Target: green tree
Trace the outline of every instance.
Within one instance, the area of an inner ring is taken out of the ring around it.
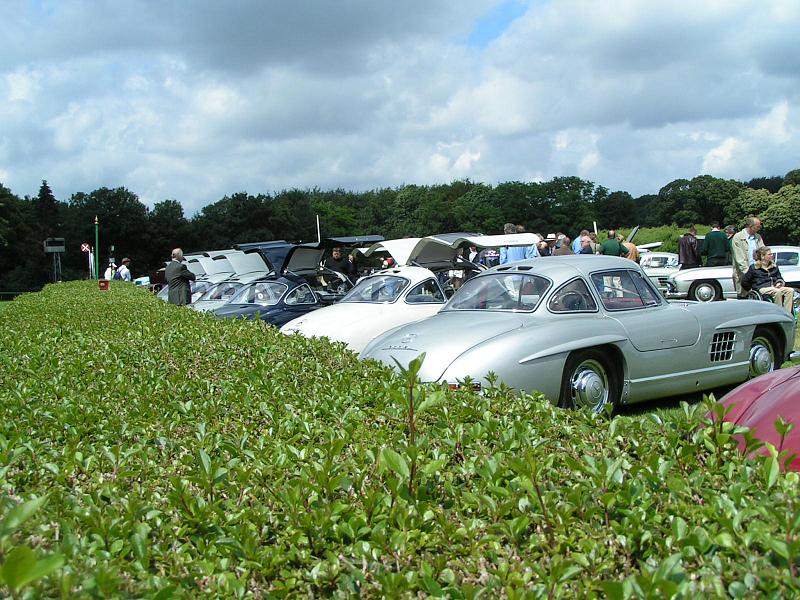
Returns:
[[[165,261],[169,260],[171,250],[175,247],[188,248],[197,248],[197,243],[194,237],[190,223],[184,215],[183,207],[177,200],[170,199],[155,203],[153,210],[148,213],[146,237],[149,241],[144,251],[144,261],[140,266],[143,271],[150,272],[154,271],[161,267]]]
[[[625,227],[632,226],[637,224],[637,203],[629,193],[621,191],[615,191],[594,201],[594,212],[602,227]]]
[[[245,192],[239,192],[206,206],[191,220],[192,238],[197,241],[198,246],[194,250],[205,250],[228,249],[238,243],[268,241],[276,238],[276,230],[282,238],[286,230],[291,228],[291,224],[287,222],[285,228],[276,228],[275,206],[271,198],[263,195],[253,196]]]
[[[765,189],[771,193],[776,193],[784,184],[784,177],[778,176],[773,176],[769,177],[764,177],[754,178],[747,182],[744,186],[754,189]]]
[[[783,185],[800,185],[800,169],[790,170],[784,177],[783,180]]]
[[[769,207],[764,210],[761,217],[766,239],[771,244],[786,244],[797,245],[800,241],[800,184],[783,186],[776,194],[771,194]]]
[[[756,190],[748,188],[743,188],[734,200],[730,202],[726,208],[724,220],[725,224],[731,224],[738,228],[743,226],[745,218],[749,215],[762,215],[770,206],[772,202],[772,195],[765,189],[760,189]]]
[[[89,193],[80,192],[72,195],[69,201],[68,216],[65,220],[65,237],[67,241],[67,251],[64,256],[64,260],[68,267],[76,272],[71,273],[71,278],[84,276],[87,270],[84,255],[80,251],[80,242],[94,242],[94,224],[96,216],[99,224],[99,245],[98,254],[101,270],[105,268],[109,258],[113,258],[118,261],[126,256],[132,259],[131,269],[135,277],[137,273],[147,272],[150,252],[148,246],[150,239],[147,235],[149,209],[139,200],[137,195],[124,188],[111,189],[103,187]],[[113,255],[111,249],[114,245]]]
[[[489,186],[478,184],[457,199],[453,208],[453,214],[456,224],[454,229],[469,232],[477,232],[485,234],[502,234],[504,222],[502,211],[498,208],[495,191]]]

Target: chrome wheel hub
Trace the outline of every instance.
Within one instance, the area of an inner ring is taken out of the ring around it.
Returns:
[[[774,361],[770,347],[763,341],[759,339],[753,341],[750,351],[750,374],[752,378],[773,371],[774,367]]]
[[[695,296],[697,300],[704,302],[708,302],[714,300],[716,296],[716,292],[712,285],[704,284],[697,287],[695,291]]]
[[[591,360],[580,364],[575,371],[571,380],[571,388],[574,407],[589,407],[598,413],[609,400],[609,383],[607,375],[601,365],[595,361]]]

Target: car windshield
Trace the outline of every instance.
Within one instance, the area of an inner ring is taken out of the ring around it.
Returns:
[[[650,268],[677,267],[678,265],[678,261],[677,257],[652,256],[647,259],[645,267],[646,266]]]
[[[210,300],[214,301],[223,300],[229,300],[234,295],[237,290],[241,288],[243,284],[239,282],[222,282],[208,289],[199,299],[199,301],[203,301]]]
[[[529,274],[503,272],[480,276],[467,280],[463,285],[454,295],[443,309],[447,311],[466,310],[490,310],[533,311],[539,304],[542,297],[550,284],[548,280],[540,276]]]
[[[382,274],[368,277],[358,282],[354,288],[348,292],[346,296],[341,300],[342,303],[350,302],[390,303],[395,301],[403,290],[409,285],[409,280],[399,276]]]
[[[274,281],[256,282],[245,286],[238,290],[234,296],[230,299],[230,304],[256,304],[262,306],[269,306],[277,304],[284,293],[287,289],[287,285]]]

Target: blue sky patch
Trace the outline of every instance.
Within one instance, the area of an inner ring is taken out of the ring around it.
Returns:
[[[475,25],[474,29],[466,40],[468,45],[484,48],[492,41],[500,36],[514,20],[525,14],[528,8],[528,2],[521,0],[505,0],[497,5],[493,10],[482,17]]]

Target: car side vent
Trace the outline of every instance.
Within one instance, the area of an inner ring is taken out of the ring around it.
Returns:
[[[714,334],[710,349],[710,362],[716,362],[729,361],[732,357],[736,338],[735,331],[725,331]]]

